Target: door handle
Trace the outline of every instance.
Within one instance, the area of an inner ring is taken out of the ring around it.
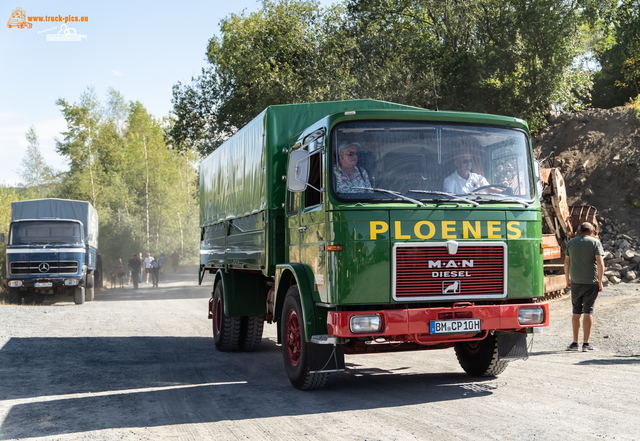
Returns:
[[[304,226],[302,227],[298,227],[298,231],[301,232],[302,232],[308,229],[308,226]]]

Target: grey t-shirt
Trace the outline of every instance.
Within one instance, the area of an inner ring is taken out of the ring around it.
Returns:
[[[585,284],[597,284],[598,280],[596,256],[605,254],[601,242],[597,239],[591,236],[579,235],[568,242],[565,252],[566,256],[570,256],[570,279],[572,283]]]

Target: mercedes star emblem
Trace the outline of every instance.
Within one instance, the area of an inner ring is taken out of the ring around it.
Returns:
[[[40,264],[38,268],[40,272],[45,273],[49,271],[50,267],[50,266],[48,263],[44,262]]]

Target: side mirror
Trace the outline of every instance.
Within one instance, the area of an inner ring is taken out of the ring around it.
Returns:
[[[308,152],[301,150],[297,150],[290,153],[289,165],[287,177],[287,189],[292,192],[302,192],[307,188],[309,175],[309,164],[310,164]]]
[[[93,233],[91,233],[87,235],[87,241],[91,241],[95,238],[94,237]]]

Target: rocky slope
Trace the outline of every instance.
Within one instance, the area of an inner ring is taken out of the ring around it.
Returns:
[[[592,109],[573,114],[550,115],[548,126],[542,130],[534,140],[534,152],[539,159],[546,159],[543,167],[559,167],[567,185],[569,205],[592,205],[598,209],[598,221],[600,225],[600,237],[606,252],[605,259],[607,267],[605,274],[610,282],[640,282],[640,244],[638,240],[640,233],[640,121],[636,118],[634,109],[629,106],[612,109]]]

